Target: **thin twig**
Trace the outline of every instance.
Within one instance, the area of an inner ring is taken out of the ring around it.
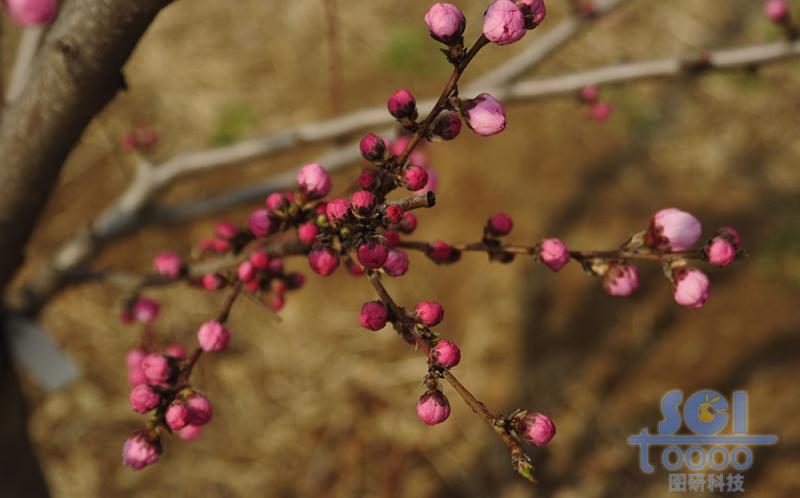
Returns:
[[[45,35],[47,28],[46,26],[32,26],[23,29],[13,66],[10,74],[8,86],[5,98],[6,105],[13,103],[23,91],[29,78],[32,63]]]

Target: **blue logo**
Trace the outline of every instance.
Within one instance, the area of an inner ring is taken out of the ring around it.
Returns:
[[[671,472],[688,472],[689,481],[701,482],[700,489],[687,488],[687,473],[670,474],[670,491],[703,491],[703,483],[722,483],[724,474],[710,474],[706,476],[697,473],[703,471],[719,472],[729,470],[738,472],[728,475],[729,491],[743,491],[743,477],[739,473],[750,469],[753,464],[753,446],[774,445],[778,439],[775,435],[748,434],[748,400],[746,391],[733,391],[730,401],[718,392],[706,389],[695,392],[684,401],[682,390],[668,391],[661,400],[661,411],[663,418],[658,425],[658,434],[651,434],[647,428],[642,428],[639,434],[628,437],[628,443],[639,447],[639,466],[643,473],[652,473],[656,470],[650,459],[650,446],[662,448],[660,454],[660,466]],[[687,431],[679,434],[683,425]],[[719,484],[719,491],[723,491],[723,484]]]

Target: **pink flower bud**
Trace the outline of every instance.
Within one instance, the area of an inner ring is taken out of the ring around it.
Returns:
[[[160,312],[160,305],[155,301],[148,298],[138,298],[134,304],[131,311],[134,318],[138,321],[144,323],[150,323],[156,320]]]
[[[513,227],[513,221],[511,217],[504,213],[496,213],[490,217],[487,223],[487,231],[493,235],[498,236],[504,236],[509,234]]]
[[[230,333],[220,322],[214,320],[203,323],[199,328],[197,334],[197,339],[200,346],[205,352],[213,352],[222,351],[227,348],[230,338]]]
[[[408,158],[408,162],[413,165],[421,166],[425,167],[428,163],[428,159],[423,150],[423,144],[418,144],[416,148],[411,153]],[[400,136],[390,145],[390,153],[395,156],[400,156],[405,150],[409,143],[409,138],[406,136]]]
[[[157,407],[160,401],[160,396],[149,386],[145,384],[140,384],[133,388],[129,396],[129,401],[132,408],[135,412],[142,414],[147,412]]]
[[[431,389],[422,395],[419,400],[417,406],[417,413],[419,418],[425,423],[429,425],[435,425],[445,421],[449,417],[451,409],[448,401],[442,392],[436,389]]]
[[[405,234],[410,234],[414,231],[417,226],[417,220],[414,214],[410,212],[405,212],[400,222],[397,226],[398,230]]]
[[[125,357],[125,362],[128,369],[141,368],[141,364],[146,354],[140,349],[133,349],[128,352]]]
[[[381,330],[386,324],[388,317],[388,312],[385,306],[379,301],[372,301],[364,304],[361,310],[359,320],[361,326],[369,330],[376,331]]]
[[[564,242],[556,238],[552,238],[546,239],[540,244],[539,259],[553,271],[558,271],[568,263],[570,257],[568,249]]]
[[[424,20],[428,27],[431,38],[448,45],[461,42],[466,23],[465,17],[461,10],[454,5],[447,3],[435,3],[428,11],[424,17]]]
[[[359,147],[362,157],[368,161],[372,162],[383,159],[386,148],[386,145],[382,138],[372,133],[369,133],[363,137],[360,143]]]
[[[412,191],[416,191],[421,189],[428,183],[428,176],[426,171],[424,168],[417,166],[410,166],[404,170],[404,177],[407,188]]]
[[[736,250],[731,242],[722,237],[719,236],[712,239],[710,243],[705,247],[705,251],[709,263],[713,265],[724,267],[732,263],[736,258]]]
[[[220,275],[216,274],[205,274],[202,279],[202,284],[205,289],[211,291],[215,291],[221,289],[224,285],[224,281]]]
[[[709,296],[709,291],[710,283],[708,277],[700,269],[682,267],[673,271],[674,291],[673,296],[676,302],[681,305],[692,308],[699,308],[706,302]]]
[[[261,288],[261,284],[260,280],[255,279],[244,283],[244,289],[248,291],[249,292],[254,293],[258,292]]]
[[[194,393],[185,400],[185,405],[188,412],[187,422],[191,425],[201,426],[206,424],[212,419],[212,407],[210,401],[204,396],[198,393]]]
[[[166,422],[170,429],[174,431],[182,429],[188,425],[189,411],[183,403],[178,402],[174,402],[166,409],[165,418]]]
[[[284,262],[283,258],[272,258],[269,262],[268,269],[270,274],[275,275],[280,275],[284,273]]]
[[[358,182],[360,187],[364,189],[371,189],[375,187],[375,173],[369,170],[365,170],[359,175]]]
[[[383,266],[383,270],[390,276],[397,277],[404,275],[407,271],[409,266],[409,260],[407,255],[405,252],[397,250],[390,250],[385,263]]]
[[[490,136],[502,132],[506,126],[506,114],[504,108],[494,97],[487,93],[481,93],[476,98],[465,101],[462,107],[462,114],[469,127],[477,134],[483,136]],[[496,3],[505,2],[513,4],[510,0],[497,0]]]
[[[775,23],[780,23],[789,17],[789,8],[787,0],[767,0],[764,5],[764,11],[769,20]]]
[[[438,263],[446,263],[451,262],[454,250],[450,244],[442,241],[436,241],[431,244],[427,253],[428,257]]]
[[[353,261],[348,259],[346,263],[346,267],[349,274],[356,277],[364,276],[365,271],[364,267],[357,263]]]
[[[438,176],[435,171],[430,168],[431,167],[424,167],[427,175],[427,181],[422,188],[417,190],[413,190],[414,194],[420,195],[426,193],[430,191],[435,192],[438,185]]]
[[[147,466],[158,462],[161,451],[161,447],[158,438],[146,431],[139,431],[126,440],[123,446],[122,458],[123,464],[129,466],[135,470],[139,470]]]
[[[47,24],[51,22],[55,17],[57,9],[57,4],[55,0],[3,0],[9,15],[13,21],[24,27]]]
[[[580,93],[581,99],[588,103],[592,103],[596,102],[599,96],[599,92],[598,88],[594,85],[586,85],[581,89]]]
[[[443,320],[444,312],[442,305],[437,302],[431,301],[422,301],[417,304],[415,308],[416,317],[425,325],[429,327],[435,326]]]
[[[606,121],[611,117],[613,110],[611,104],[604,102],[596,102],[592,107],[589,113],[589,117],[594,120],[600,122]]]
[[[264,270],[268,268],[270,261],[269,255],[263,251],[255,251],[250,255],[249,260],[253,268],[259,270]]]
[[[158,274],[172,278],[176,278],[180,276],[183,265],[180,256],[173,252],[165,251],[158,255],[154,260],[153,267]]]
[[[255,279],[256,275],[256,270],[252,263],[248,260],[241,263],[237,270],[237,275],[239,279],[243,282],[249,282]]]
[[[396,248],[400,241],[400,236],[398,232],[391,230],[385,230],[382,234],[385,240],[385,245],[389,248]]]
[[[439,340],[432,350],[432,358],[436,364],[446,368],[451,368],[456,366],[460,362],[461,356],[460,350],[457,345],[450,341],[446,340]]]
[[[525,29],[530,30],[536,28],[545,18],[547,13],[545,4],[543,0],[515,0],[516,4],[524,14],[525,24]]]
[[[309,265],[314,272],[322,276],[329,276],[335,271],[339,264],[339,259],[337,254],[333,250],[328,247],[322,247],[324,248],[314,250],[310,252],[308,257]]]
[[[521,39],[526,33],[525,20],[525,16],[521,9],[511,0],[495,0],[489,7],[484,15],[483,26],[483,32],[488,40],[499,45],[504,45],[513,43]]]
[[[307,199],[318,199],[326,196],[330,191],[332,185],[331,180],[327,172],[318,163],[312,163],[302,167],[297,177],[297,181],[301,191]]]
[[[183,358],[187,355],[184,349],[180,344],[171,344],[165,348],[165,353],[169,356],[179,359]]]
[[[733,245],[734,249],[738,250],[741,245],[741,237],[737,230],[733,228],[729,227],[723,227],[718,230],[717,236],[723,238],[728,241]]]
[[[269,303],[270,309],[275,312],[282,310],[285,306],[286,302],[284,295],[275,295]]]
[[[278,192],[274,192],[269,194],[265,200],[265,204],[267,208],[270,212],[276,212],[285,209],[289,206],[289,201],[284,193]]]
[[[259,209],[252,212],[248,219],[249,228],[255,237],[265,237],[273,233],[277,228],[277,224],[272,219],[266,209]]]
[[[351,205],[354,212],[359,215],[365,216],[371,213],[375,206],[376,198],[370,191],[360,190],[353,194],[351,201]]]
[[[188,441],[193,440],[199,437],[203,430],[203,426],[192,425],[188,425],[182,429],[178,430],[178,436],[183,440]]]
[[[223,239],[232,239],[236,237],[238,231],[235,225],[226,221],[217,223],[215,227],[215,234],[219,237]]]
[[[334,199],[327,203],[326,208],[326,214],[330,222],[333,223],[344,220],[349,212],[349,202],[345,199],[337,198],[339,199]]]
[[[369,241],[360,245],[357,250],[357,260],[365,267],[371,269],[378,269],[382,267],[388,258],[388,250],[384,244],[373,241]]]
[[[145,356],[142,361],[141,366],[150,384],[165,384],[171,375],[170,363],[167,357],[154,353],[150,353]]]
[[[519,427],[519,431],[523,439],[532,444],[538,446],[546,446],[552,439],[556,432],[556,427],[550,418],[544,414],[533,412],[535,413],[528,413],[522,420]]]
[[[458,116],[454,113],[448,113],[441,116],[434,126],[433,131],[434,134],[447,141],[455,138],[460,134],[462,123]]]
[[[216,238],[211,240],[212,248],[215,252],[220,253],[224,253],[231,250],[232,246],[229,241],[225,239]]]
[[[139,367],[138,367],[128,369],[128,382],[131,387],[135,387],[142,384],[147,384],[148,380],[143,370]]]
[[[605,291],[610,295],[624,297],[630,295],[639,288],[639,282],[638,273],[636,267],[630,264],[612,262],[609,266],[608,271],[604,274],[602,284]]]
[[[298,236],[299,240],[305,244],[309,245],[313,244],[316,239],[317,235],[319,234],[319,230],[315,222],[307,222],[298,227]]]
[[[385,209],[385,215],[386,219],[390,224],[394,224],[399,222],[402,218],[403,210],[401,206],[397,204],[388,204]]]
[[[648,229],[645,235],[645,242],[650,247],[662,250],[683,251],[692,247],[700,238],[702,229],[699,220],[689,213],[673,208],[659,210],[652,218]]]
[[[414,97],[411,92],[405,89],[401,89],[393,93],[388,100],[387,105],[389,111],[392,116],[398,119],[402,119],[406,118],[412,120],[417,118],[416,102]]]

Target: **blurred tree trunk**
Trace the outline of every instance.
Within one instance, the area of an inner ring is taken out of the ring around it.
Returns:
[[[137,43],[157,14],[170,0],[68,0],[64,4],[55,23],[51,28],[30,69],[30,76],[20,97],[7,105],[0,119],[0,264],[0,296],[23,263],[25,248],[48,197],[59,176],[63,163],[89,123],[125,85],[121,70]],[[0,469],[4,497],[37,498],[47,496],[46,485],[27,436],[25,403],[9,356],[6,330],[0,330],[0,393],[4,409],[0,411]],[[5,320],[0,313],[0,328],[5,328]]]

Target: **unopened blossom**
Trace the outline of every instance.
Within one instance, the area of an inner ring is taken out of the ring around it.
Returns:
[[[603,276],[603,288],[609,295],[624,297],[630,295],[639,288],[639,281],[637,269],[634,265],[625,263],[612,262]]]
[[[483,136],[490,136],[502,132],[506,126],[506,114],[502,105],[491,95],[487,93],[481,93],[476,98],[465,101],[462,107],[462,114],[468,126],[477,134]],[[499,0],[509,2],[511,0]]]
[[[456,344],[447,340],[439,340],[432,349],[432,358],[436,364],[446,368],[451,368],[456,366],[460,362],[461,356],[460,350]]]
[[[789,6],[787,0],[767,0],[764,4],[764,12],[770,21],[777,23],[779,23],[787,19],[789,15]]]
[[[417,115],[416,105],[416,101],[412,93],[405,89],[400,89],[393,93],[387,101],[387,108],[392,116],[398,119],[416,119]]]
[[[308,245],[313,244],[316,238],[319,233],[319,228],[315,222],[306,222],[298,227],[298,238],[304,243]]]
[[[58,8],[56,0],[4,0],[3,3],[11,19],[18,24],[25,27],[48,24],[54,19]]]
[[[320,164],[316,163],[311,163],[302,167],[297,177],[297,180],[300,190],[307,199],[318,199],[324,197],[329,193],[332,186],[331,180],[328,174]]]
[[[269,194],[265,200],[265,205],[269,211],[274,212],[281,211],[285,209],[290,205],[289,200],[285,194],[281,192],[274,192]]]
[[[592,103],[596,102],[599,96],[599,91],[596,85],[587,85],[582,87],[580,93],[581,99],[588,103]]]
[[[351,205],[353,212],[361,216],[365,216],[371,213],[375,206],[376,200],[375,195],[368,191],[364,190],[359,190],[352,195],[351,200]]]
[[[133,388],[129,396],[129,401],[132,408],[135,412],[142,414],[155,408],[159,404],[160,398],[159,394],[146,384],[140,384]]]
[[[453,113],[445,113],[436,122],[433,129],[433,134],[441,138],[446,141],[454,139],[460,134],[462,123],[457,114]]]
[[[216,320],[212,320],[202,324],[199,328],[197,334],[197,339],[200,346],[205,352],[216,352],[226,350],[230,339],[230,332],[225,328],[223,324]]]
[[[568,249],[564,242],[556,238],[544,239],[540,245],[539,255],[539,259],[553,271],[558,271],[562,268],[569,262],[570,256]]]
[[[527,30],[531,30],[535,28],[544,21],[547,14],[547,12],[544,0],[513,0],[523,13],[525,21],[525,27]]]
[[[389,252],[386,261],[383,266],[383,270],[390,276],[397,277],[404,275],[408,271],[409,265],[409,259],[407,255],[404,251],[396,250],[389,250]]]
[[[251,261],[248,260],[241,263],[237,269],[237,278],[243,282],[249,282],[253,280],[256,276],[256,269]]]
[[[390,223],[394,224],[399,222],[402,218],[403,212],[403,208],[398,204],[388,204],[385,209],[385,214],[386,220]]]
[[[360,325],[369,330],[376,331],[382,329],[386,324],[388,317],[388,311],[384,305],[379,301],[372,301],[364,304],[360,312],[359,321]]]
[[[435,425],[445,421],[449,416],[451,411],[449,402],[442,392],[436,389],[431,389],[422,395],[419,400],[417,406],[417,413],[420,420],[429,425]]]
[[[705,248],[705,252],[709,263],[713,265],[724,267],[732,263],[736,258],[736,250],[731,242],[721,237],[716,237],[710,241]]]
[[[158,461],[161,453],[161,447],[158,438],[147,431],[139,431],[126,440],[123,446],[122,458],[123,464],[127,465],[135,470],[139,470]]]
[[[368,161],[373,162],[382,159],[386,150],[386,145],[382,138],[373,133],[369,133],[364,136],[360,142],[359,147],[362,157]]]
[[[444,314],[444,309],[440,303],[433,301],[423,301],[416,304],[415,311],[416,317],[425,325],[429,327],[436,326],[443,320]]]
[[[251,231],[256,237],[265,237],[273,233],[277,230],[277,223],[270,217],[269,212],[265,209],[258,209],[251,213],[248,219],[248,224]]]
[[[648,246],[659,250],[683,251],[689,249],[699,240],[702,230],[699,220],[689,213],[675,208],[669,208],[658,211],[652,218],[645,234],[645,241]]]
[[[526,33],[526,27],[525,16],[521,9],[511,0],[495,0],[489,7],[484,14],[483,27],[483,33],[488,40],[499,45],[505,45],[513,43],[521,39]]]
[[[345,199],[338,198],[332,200],[326,204],[325,211],[326,209],[326,216],[331,223],[335,223],[339,221],[344,220],[349,212],[349,202]]]
[[[224,239],[232,239],[236,237],[238,231],[236,227],[232,222],[223,221],[216,224],[215,229],[215,235]]]
[[[537,446],[545,446],[550,442],[556,433],[556,427],[552,420],[547,416],[543,414],[534,412],[535,413],[529,413],[521,420],[518,431],[524,440]]]
[[[412,165],[404,170],[403,174],[404,182],[408,189],[412,191],[418,191],[425,187],[428,181],[428,175],[426,169],[422,167]]]
[[[138,321],[144,323],[151,323],[157,318],[160,312],[160,305],[154,300],[147,298],[138,298],[134,303],[131,310],[133,318]]]
[[[368,241],[358,246],[356,253],[359,263],[365,267],[373,270],[381,268],[388,258],[388,250],[384,244],[374,241]]]
[[[169,359],[162,355],[155,353],[150,353],[145,356],[142,361],[141,366],[148,380],[152,384],[162,384],[167,382],[171,375],[172,371]]]
[[[698,308],[703,306],[709,297],[709,291],[710,283],[708,278],[705,273],[698,269],[681,267],[672,272],[674,287],[673,297],[678,304],[691,308]]]
[[[330,248],[328,246],[313,250],[310,252],[308,257],[309,265],[314,272],[322,276],[327,276],[333,273],[339,265],[339,259],[337,254]]]
[[[182,429],[188,425],[189,411],[183,403],[179,402],[172,402],[167,409],[165,413],[165,419],[171,430],[178,430]]]
[[[188,416],[187,420],[190,425],[197,425],[199,426],[207,424],[212,418],[212,407],[210,401],[204,396],[198,393],[194,393],[186,399],[184,403],[188,411]]]
[[[448,45],[460,42],[466,25],[466,20],[462,11],[454,5],[449,3],[434,3],[423,18],[429,30],[430,36],[436,40]]]
[[[496,213],[490,217],[487,223],[487,231],[493,235],[498,236],[504,236],[509,234],[513,227],[513,219],[505,213]]]
[[[176,278],[180,276],[183,266],[180,256],[173,252],[170,251],[166,251],[161,253],[154,259],[153,266],[156,273],[171,278]]]
[[[613,108],[610,103],[604,102],[596,102],[591,108],[589,112],[590,118],[595,121],[602,122],[608,120],[611,116],[613,112]]]

